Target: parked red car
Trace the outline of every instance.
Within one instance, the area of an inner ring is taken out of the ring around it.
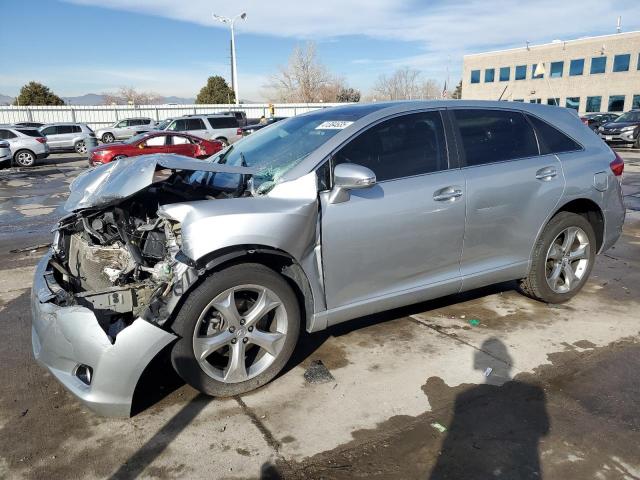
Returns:
[[[91,151],[88,162],[93,166],[110,162],[121,158],[158,153],[169,153],[183,155],[194,158],[206,158],[223,149],[223,144],[216,140],[206,140],[187,134],[161,131],[159,132],[146,132],[135,136],[121,143],[113,143],[102,145]]]

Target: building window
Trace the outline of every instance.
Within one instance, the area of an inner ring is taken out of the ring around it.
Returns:
[[[532,79],[538,79],[543,78],[544,74],[542,73],[544,68],[544,65],[540,68],[538,72],[536,72],[537,64],[533,64],[532,67]]]
[[[570,69],[569,76],[578,76],[583,75],[584,67],[584,59],[575,59],[570,61]]]
[[[633,95],[632,102],[632,109],[640,109],[640,95]]]
[[[538,99],[533,98],[535,99],[530,99],[530,103],[540,104],[541,103],[541,99],[537,98]]]
[[[586,112],[600,112],[601,110],[601,105],[602,97],[600,96],[589,96],[588,98],[587,96],[586,107]]]
[[[630,54],[621,54],[619,55],[615,55],[614,60],[613,68],[613,72],[624,72],[629,71],[630,63]]]
[[[610,95],[609,98],[608,111],[613,112],[620,112],[624,111],[625,95]]]
[[[563,76],[563,68],[564,64],[563,60],[558,62],[551,62],[550,71],[550,77],[553,78],[559,78]]]
[[[471,73],[471,83],[474,84],[480,83],[480,70],[472,70]]]
[[[602,56],[603,57],[595,57],[591,59],[591,68],[590,73],[593,74],[598,74],[605,73],[606,67],[606,57]]]
[[[515,80],[522,80],[526,79],[526,74],[527,66],[525,65],[519,65],[515,67]]]
[[[499,73],[499,80],[502,81],[509,81],[510,79],[510,67],[501,67]]]
[[[567,97],[565,103],[566,108],[571,108],[579,111],[580,97]]]
[[[485,69],[485,73],[484,78],[485,83],[489,83],[494,82],[495,76],[495,69],[493,68],[489,69]]]
[[[548,98],[547,100],[547,104],[550,105],[559,106],[559,103],[560,99],[558,98]]]

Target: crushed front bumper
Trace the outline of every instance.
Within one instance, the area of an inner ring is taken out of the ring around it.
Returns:
[[[37,266],[31,296],[32,322],[32,345],[35,358],[43,365],[72,393],[83,403],[98,414],[109,416],[129,416],[135,387],[144,369],[159,351],[175,339],[175,335],[165,331],[140,318],[120,332],[112,344],[91,310],[80,306],[59,307],[50,301],[55,298],[54,292],[60,289],[49,266],[50,254],[48,253]],[[90,384],[86,384],[76,375],[79,366],[91,366],[92,372]]]

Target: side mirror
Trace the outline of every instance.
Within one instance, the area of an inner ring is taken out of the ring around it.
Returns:
[[[334,176],[334,186],[329,199],[331,204],[346,202],[350,197],[349,191],[355,189],[369,188],[376,184],[376,177],[373,171],[366,167],[355,164],[339,164],[334,169],[333,178]]]

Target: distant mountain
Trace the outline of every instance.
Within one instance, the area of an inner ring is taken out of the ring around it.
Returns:
[[[90,93],[84,95],[72,97],[62,97],[66,105],[99,105],[103,104],[104,100],[104,96],[97,94]]]
[[[196,103],[195,102],[195,98],[187,98],[172,96],[168,96],[170,97],[165,97],[162,99],[162,103],[167,104],[172,103],[183,104],[187,104],[187,105]]]
[[[6,95],[0,94],[0,105],[10,105],[13,103],[14,99],[14,97],[11,97]]]

